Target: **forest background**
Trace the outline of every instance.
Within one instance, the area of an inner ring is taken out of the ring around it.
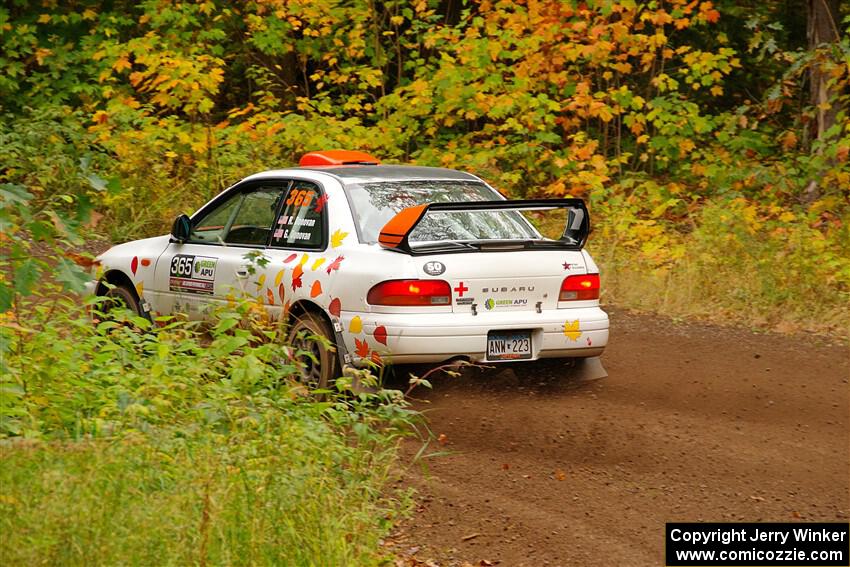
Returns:
[[[707,1],[493,1],[425,0],[410,2],[265,0],[238,2],[169,0],[34,2],[13,0],[0,9],[0,183],[5,241],[22,231],[35,240],[59,238],[76,245],[99,235],[115,242],[163,233],[177,212],[190,211],[242,177],[258,170],[291,166],[304,151],[339,148],[364,150],[391,162],[453,167],[476,173],[512,198],[582,196],[591,204],[595,230],[589,246],[603,268],[606,301],[681,316],[699,316],[767,329],[846,332],[850,313],[850,122],[846,116],[850,94],[850,7],[835,0]],[[18,242],[7,257],[22,259],[0,285],[0,299],[6,308],[51,268],[26,254],[28,243]],[[70,265],[60,264],[59,276],[75,284]]]

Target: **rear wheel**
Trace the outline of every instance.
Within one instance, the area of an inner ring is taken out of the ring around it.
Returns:
[[[336,351],[333,332],[327,322],[319,316],[309,313],[305,313],[297,318],[293,323],[289,333],[289,343],[297,351],[305,353],[299,357],[301,381],[310,388],[319,389],[325,389],[329,387],[337,376],[339,366]]]

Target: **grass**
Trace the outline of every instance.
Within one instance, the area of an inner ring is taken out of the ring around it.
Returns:
[[[205,436],[163,446],[144,440],[90,441],[63,443],[10,444],[1,448],[0,552],[6,565],[366,565],[379,562],[379,540],[396,515],[398,503],[379,497],[391,459],[372,460],[369,470],[337,462],[320,432],[307,433],[293,421],[266,435],[263,445],[240,446],[234,438]]]
[[[414,415],[397,395],[364,396],[334,395],[322,402],[304,395],[301,387],[291,381],[293,355],[281,347],[273,330],[266,329],[261,342],[244,323],[245,313],[224,313],[206,338],[189,323],[167,322],[164,329],[133,330],[128,324],[146,325],[138,318],[92,326],[86,316],[68,304],[61,307],[41,303],[27,316],[27,327],[1,320],[2,371],[0,383],[0,555],[4,565],[369,565],[385,562],[380,540],[407,505],[407,494],[388,495],[386,490],[400,436],[409,432]]]

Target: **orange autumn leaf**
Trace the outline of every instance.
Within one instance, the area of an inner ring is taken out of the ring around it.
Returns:
[[[87,269],[100,264],[97,260],[74,252],[65,252],[65,256],[71,260],[76,264]]]
[[[358,356],[362,358],[366,357],[369,353],[369,347],[367,341],[355,338],[355,352]]]
[[[798,144],[798,139],[796,135],[793,131],[789,130],[785,134],[781,136],[780,140],[783,147],[787,150],[794,148]]]
[[[302,282],[301,277],[303,274],[303,269],[300,264],[295,266],[293,270],[292,279],[292,290],[294,291],[302,286]]]

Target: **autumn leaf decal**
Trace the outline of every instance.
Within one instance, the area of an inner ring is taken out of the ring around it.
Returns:
[[[339,270],[341,263],[344,259],[344,256],[339,256],[328,265],[326,272],[330,275],[332,271]]]
[[[357,334],[361,332],[363,327],[361,318],[358,315],[352,318],[349,324],[349,332],[354,333],[352,334]]]
[[[316,280],[312,286],[311,291],[311,298],[315,298],[322,294],[322,286],[320,281]]]
[[[571,322],[568,321],[564,323],[564,335],[572,341],[577,341],[581,334],[579,330],[579,322],[580,321],[576,320]]]
[[[331,246],[334,248],[341,246],[345,237],[350,233],[344,232],[338,229],[331,235]]]
[[[321,213],[323,210],[329,199],[329,195],[323,194],[316,202],[313,210],[317,213]]]
[[[339,298],[335,298],[330,302],[328,310],[332,316],[339,317],[341,314],[341,302]]]
[[[355,352],[359,357],[364,358],[369,354],[369,348],[368,344],[366,340],[361,340],[355,337]]]
[[[296,259],[297,255],[298,254],[291,254],[282,262],[287,263],[288,263]]]
[[[301,277],[303,274],[303,269],[301,265],[297,265],[293,270],[292,279],[292,290],[294,291],[302,286],[302,282]]]
[[[317,269],[323,265],[326,260],[326,258],[322,257],[317,259],[316,259],[311,268],[312,271],[316,271]]]
[[[385,326],[381,325],[381,326],[376,327],[373,333],[375,340],[384,345],[387,345],[387,332]]]
[[[381,356],[380,355],[377,351],[372,351],[371,357],[371,361],[375,364],[379,366],[383,366],[383,361]]]
[[[284,302],[285,298],[285,287],[283,283],[278,284],[278,296],[282,304]]]
[[[274,305],[274,295],[271,289],[267,287],[266,293],[267,291],[268,304],[270,305]]]
[[[131,261],[130,267],[133,275],[135,276],[138,268],[138,257],[134,256]]]
[[[279,286],[281,283],[282,279],[284,275],[285,269],[281,269],[277,274],[275,277],[274,284],[275,286]]]

